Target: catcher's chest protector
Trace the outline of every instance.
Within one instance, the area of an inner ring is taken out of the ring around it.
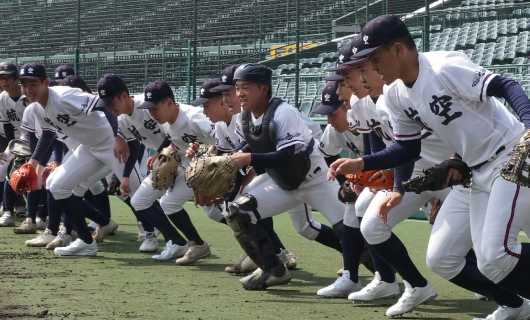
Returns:
[[[252,124],[251,117],[251,113],[246,111],[242,111],[242,128],[245,139],[253,153],[264,153],[276,151],[276,132],[272,121],[275,113],[278,107],[283,101],[278,98],[272,98],[264,114],[261,125],[256,126]],[[309,170],[311,164],[308,153],[303,152],[299,152],[289,159],[284,167],[278,168],[269,168],[265,170],[278,185],[285,190],[294,190],[303,182]]]

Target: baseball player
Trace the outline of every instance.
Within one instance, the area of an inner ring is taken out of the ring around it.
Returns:
[[[45,247],[49,250],[53,250],[57,247],[64,247],[68,245],[72,242],[72,215],[61,211],[62,209],[57,207],[56,202],[51,195],[45,195],[43,205],[49,207],[49,217],[45,230],[35,238],[25,241],[27,246],[36,247]],[[84,215],[96,224],[94,237],[100,240],[107,235],[102,232],[109,233],[109,226],[102,228],[100,226],[105,226],[110,219],[110,208],[108,208],[108,197],[104,185],[98,181],[88,187],[88,191],[84,193],[84,198],[94,206],[87,205]],[[45,117],[45,111],[37,101],[27,106],[24,112],[21,127],[30,142],[32,150],[34,150],[38,140],[42,135],[42,129],[40,123]],[[79,143],[70,137],[66,136],[62,131],[57,130],[53,148],[52,158],[50,162],[55,162],[55,167],[62,163],[63,157],[69,157],[73,151],[79,146]],[[85,92],[91,93],[91,91],[83,80],[77,76],[69,76],[64,79],[64,84],[68,86],[81,89]],[[64,227],[60,227],[61,216],[63,216],[64,222]]]
[[[28,102],[24,95],[18,82],[18,69],[15,64],[5,63],[0,63],[0,88],[3,92],[0,93],[0,150],[3,151],[6,149],[8,142],[15,138],[20,137],[20,124],[24,110]],[[0,218],[0,226],[7,227],[15,225],[14,213],[10,207],[4,204],[4,210],[3,214]],[[0,164],[0,194],[4,200],[4,184],[8,171],[10,161],[2,161]],[[15,203],[16,195],[9,192],[6,196],[9,203]],[[25,221],[29,231],[35,232],[37,226],[29,221]],[[39,227],[44,223],[39,217]]]
[[[251,181],[242,194],[230,205],[227,220],[242,248],[260,268],[250,275],[240,280],[246,290],[258,290],[288,282],[291,276],[275,255],[272,243],[266,232],[256,222],[291,209],[301,202],[306,203],[322,212],[328,219],[336,232],[340,234],[342,227],[341,217],[344,207],[338,200],[334,201],[339,185],[326,182],[321,171],[327,167],[322,156],[314,146],[314,138],[297,110],[277,98],[272,98],[271,85],[271,70],[264,66],[252,64],[238,66],[234,76],[236,90],[243,111],[239,114],[236,124],[236,131],[240,138],[248,147],[242,148],[243,152],[234,153],[231,158],[238,167],[252,165],[256,170],[265,172]],[[275,131],[271,132],[273,126]]]
[[[75,74],[75,72],[74,68],[70,65],[67,64],[63,64],[58,66],[55,70],[54,75],[54,80],[57,84],[58,85],[66,85],[65,80],[67,77],[76,75]]]
[[[131,174],[137,179],[143,180],[146,175],[142,169],[134,168],[139,156],[140,149],[134,150],[132,142],[137,141],[147,147],[159,152],[170,144],[170,140],[157,122],[150,116],[148,111],[139,108],[144,102],[144,94],[131,96],[125,83],[119,76],[112,74],[106,74],[98,83],[98,91],[99,95],[111,101],[107,107],[118,117],[118,134],[114,146],[114,152],[119,161],[126,163],[124,169],[118,177],[121,182],[121,189],[124,195],[130,199],[138,190],[129,183]],[[154,233],[154,227],[161,231],[167,243],[166,247],[172,248],[176,245],[185,246],[186,241],[173,226],[161,209],[157,200],[144,209],[138,210],[131,206],[146,232],[145,239],[140,246],[139,251],[148,252],[156,251],[158,247],[158,242]],[[161,260],[171,259],[174,255],[167,251],[154,256],[154,259]],[[174,219],[182,217],[174,214]],[[126,199],[127,204],[131,201]]]
[[[389,97],[387,105],[390,113],[397,143],[390,148],[365,158],[337,161],[330,169],[330,176],[341,173],[373,168],[394,166],[417,157],[421,149],[421,131],[428,127],[463,158],[473,171],[473,182],[469,196],[470,228],[473,247],[477,257],[478,269],[501,289],[529,298],[529,278],[523,268],[528,268],[529,253],[528,246],[517,241],[519,230],[528,231],[527,210],[528,189],[521,185],[506,180],[499,176],[499,171],[510,156],[510,151],[524,133],[524,127],[496,98],[504,98],[527,127],[529,122],[528,99],[519,85],[512,80],[495,75],[472,63],[464,54],[449,52],[418,53],[407,28],[397,16],[382,16],[371,21],[362,29],[363,45],[358,52],[359,57],[368,56],[386,83],[392,83],[385,95]],[[522,302],[515,305],[511,302],[499,308],[486,319],[521,319],[528,316],[528,302]],[[384,214],[399,203],[403,197],[400,192],[390,192],[376,203],[374,210]],[[444,249],[451,250],[443,256],[458,256],[469,250],[467,243],[462,242]],[[459,210],[457,201],[445,201],[440,211],[454,212]],[[462,261],[451,280],[458,280],[459,272],[466,272],[467,263]],[[440,234],[451,230],[441,230],[434,227]],[[431,240],[428,246],[440,245]]]
[[[193,191],[186,185],[184,177],[183,170],[189,162],[185,154],[189,144],[196,142],[208,144],[214,144],[213,131],[213,126],[199,108],[177,103],[172,90],[165,81],[156,81],[149,84],[145,89],[144,102],[139,108],[148,110],[152,118],[158,122],[163,132],[168,135],[171,141],[171,147],[175,149],[182,160],[182,164],[175,180],[173,187],[168,190],[158,190],[154,188],[151,176],[146,177],[130,201],[132,206],[138,211],[151,207],[158,198],[163,211],[168,217],[186,237],[189,241],[188,244],[184,243],[177,244],[167,243],[163,259],[170,259],[177,256],[176,264],[181,265],[188,265],[210,254],[209,246],[200,236],[182,205],[193,198]]]
[[[327,116],[329,122],[320,141],[319,148],[323,154],[330,158],[338,158],[337,155],[344,149],[357,153],[358,149],[355,145],[359,140],[358,135],[362,128],[358,125],[359,121],[353,121],[351,114],[355,110],[349,110],[348,102],[351,96],[351,90],[342,89],[339,85],[346,82],[341,75],[337,74],[327,78],[333,80],[327,82],[323,90],[321,103],[314,109],[315,113]],[[366,187],[354,203],[345,202],[344,222],[345,228],[342,243],[344,248],[343,255],[344,271],[339,278],[330,285],[317,291],[317,295],[325,297],[348,297],[349,294],[360,290],[361,286],[358,280],[358,267],[365,244],[359,228],[359,218],[356,214],[356,207],[367,201],[366,193],[373,194]],[[383,291],[387,297],[400,293],[395,278],[394,270],[376,256],[371,253],[373,264],[378,271],[375,277],[381,281],[377,291]],[[364,94],[362,87],[355,86],[353,91],[360,96]],[[345,65],[341,65],[342,73],[350,68]],[[369,150],[371,145],[367,144],[362,149]],[[342,93],[342,99],[339,98],[338,92]]]
[[[112,170],[119,172],[123,170],[122,165],[115,161],[112,149],[114,142],[114,130],[117,131],[116,119],[103,108],[107,101],[100,99],[96,96],[83,92],[79,89],[67,87],[48,87],[48,81],[44,66],[37,64],[27,64],[20,70],[20,78],[25,93],[31,101],[39,102],[45,112],[43,119],[39,119],[39,123],[43,131],[33,155],[29,163],[36,168],[40,177],[42,170],[42,164],[46,163],[46,153],[55,139],[55,134],[59,129],[66,135],[80,143],[68,159],[55,170],[46,181],[46,187],[49,191],[51,198],[55,200],[58,208],[72,214],[74,227],[78,233],[79,238],[66,247],[55,248],[54,253],[59,256],[72,255],[84,256],[97,254],[97,246],[83,218],[82,213],[87,211],[82,198],[87,189],[82,184],[91,185],[105,177]],[[116,229],[116,225],[108,219],[102,228],[102,233],[111,232]]]
[[[238,97],[235,93],[233,77],[238,65],[231,65],[224,69],[222,74],[220,83],[210,89],[205,85],[205,89],[218,94],[217,99],[208,99],[208,103],[203,104],[205,113],[215,124],[215,129],[216,147],[220,152],[229,153],[236,151],[241,144],[240,138],[236,132],[237,117],[241,110]],[[314,240],[324,245],[335,249],[341,252],[341,245],[330,227],[321,224],[312,217],[311,208],[305,205],[300,205],[293,209],[289,210],[289,215],[296,231],[301,235],[310,240]],[[285,261],[288,268],[292,269],[296,262],[293,258],[293,256],[283,245],[275,232],[271,228],[270,236],[277,245],[277,249],[281,260]],[[312,132],[317,132],[318,137],[321,131],[320,127],[312,125]],[[208,83],[212,85],[216,83],[212,81]],[[264,222],[266,220],[261,220],[260,223]],[[211,107],[217,107],[215,110]]]

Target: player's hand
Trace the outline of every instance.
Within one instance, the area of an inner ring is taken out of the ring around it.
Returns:
[[[115,138],[114,149],[114,154],[117,159],[122,163],[126,162],[129,156],[129,147],[127,143],[122,137],[118,136]]]
[[[381,179],[384,175],[384,171],[382,170],[380,170],[376,172],[368,179],[368,182],[377,181],[375,180]],[[372,191],[373,193],[377,193],[376,192],[384,189],[385,188],[380,188],[370,187],[370,191]]]
[[[123,177],[121,181],[120,187],[121,191],[121,195],[125,197],[128,197],[129,193],[129,177]]]
[[[199,143],[190,143],[186,151],[186,157],[191,158],[193,158],[194,157],[196,153],[199,148]]]
[[[149,171],[152,170],[152,166],[154,161],[156,157],[156,153],[155,155],[153,155],[149,157],[148,158],[147,163],[147,167]]]
[[[349,174],[353,174],[360,171],[364,170],[364,161],[360,158],[353,159],[347,158],[340,158],[332,163],[328,171],[328,180],[335,180],[337,176]]]
[[[401,193],[392,191],[387,193],[385,198],[379,205],[379,216],[383,221],[386,225],[388,221],[388,214],[389,216],[391,210],[398,205],[401,201],[403,196]]]
[[[441,207],[443,202],[439,199],[438,198],[434,198],[430,200],[431,207],[431,211],[428,218],[429,218],[429,222],[432,226],[433,225],[435,221],[439,211]]]
[[[237,152],[231,155],[231,159],[236,167],[241,168],[250,165],[251,161],[251,154],[249,153]]]

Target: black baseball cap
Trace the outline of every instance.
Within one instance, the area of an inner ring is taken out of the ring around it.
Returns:
[[[145,109],[149,109],[154,106],[158,103],[164,100],[169,97],[171,100],[175,101],[174,95],[173,91],[167,82],[159,80],[152,82],[147,85],[144,91],[144,103],[138,108]]]
[[[379,48],[396,40],[405,37],[411,37],[410,33],[406,25],[398,16],[390,15],[383,15],[375,18],[366,23],[361,32],[361,45],[358,49],[356,56],[359,57],[367,56]]]
[[[123,92],[129,92],[127,86],[121,77],[117,75],[108,73],[104,75],[97,83],[97,91],[100,99],[98,103],[97,107],[107,107],[111,104],[113,97],[117,96]]]
[[[240,66],[237,64],[233,64],[235,65],[230,65],[224,68],[221,74],[221,84],[211,89],[212,92],[222,92],[227,91],[233,88],[235,84],[234,77],[236,69]]]
[[[3,62],[4,63],[0,63],[0,75],[5,75],[15,77],[15,78],[18,77],[18,69],[16,65],[11,63]]]
[[[47,79],[47,76],[45,68],[42,64],[34,63],[29,63],[31,64],[26,64],[20,69],[19,76],[20,79],[37,79],[42,80]]]
[[[71,75],[75,75],[75,71],[73,67],[69,65],[65,64],[61,64],[63,65],[59,65],[55,70],[54,77],[55,80],[61,80]]]
[[[221,85],[221,80],[217,79],[206,79],[202,84],[201,86],[200,93],[199,97],[190,103],[191,105],[196,106],[202,105],[208,101],[209,99],[222,96],[222,91],[215,91],[211,90]]]
[[[256,83],[265,84],[270,86],[272,83],[272,70],[265,65],[248,63],[250,64],[243,64],[238,67],[235,72],[233,80],[235,81],[240,80],[251,81]]]
[[[336,81],[327,81],[325,86],[322,91],[321,97],[321,101],[311,112],[322,115],[328,115],[336,111],[342,104],[338,96],[337,92],[339,83]]]

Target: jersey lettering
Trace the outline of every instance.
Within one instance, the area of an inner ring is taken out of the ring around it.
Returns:
[[[446,126],[451,122],[456,119],[462,116],[462,112],[455,112],[450,115],[452,103],[452,96],[444,95],[440,97],[433,95],[433,101],[429,103],[432,113],[438,116],[445,118],[445,120],[441,123]]]
[[[57,121],[60,123],[64,124],[68,127],[70,127],[76,124],[78,122],[73,120],[72,120],[68,114],[58,114],[56,117]]]

